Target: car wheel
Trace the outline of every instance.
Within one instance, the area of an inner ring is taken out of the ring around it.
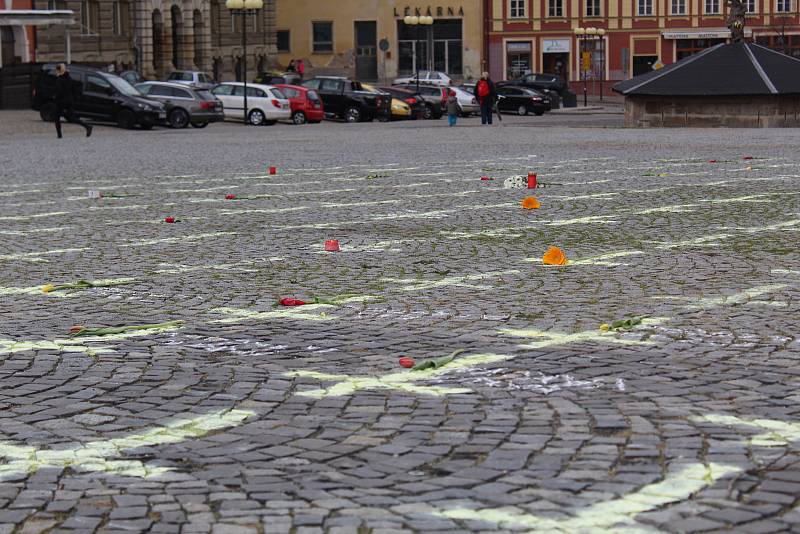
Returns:
[[[192,127],[200,129],[204,128],[209,124],[206,120],[205,122],[192,122],[191,125]]]
[[[265,119],[263,112],[260,110],[256,109],[250,111],[248,115],[248,120],[249,124],[253,125],[258,126],[263,124]]]
[[[527,115],[528,114],[528,110],[526,106],[522,105],[520,105],[517,110],[517,114],[521,116]]]
[[[188,126],[190,119],[188,114],[184,109],[176,108],[170,112],[168,117],[168,121],[171,127],[176,129],[180,129],[185,128]]]
[[[357,108],[352,107],[345,110],[345,120],[349,123],[356,123],[361,121],[362,117],[361,111]]]
[[[56,105],[52,103],[48,103],[43,105],[40,111],[40,116],[43,121],[48,122],[54,122],[57,114],[58,110]]]
[[[292,120],[293,124],[297,125],[301,125],[306,123],[308,122],[305,113],[301,111],[295,111],[292,116]]]
[[[117,116],[117,123],[120,128],[129,129],[133,129],[135,125],[135,115],[131,110],[127,109],[122,109]]]
[[[433,118],[434,116],[434,112],[433,108],[430,104],[426,104],[424,110],[423,117],[425,120],[429,120]]]

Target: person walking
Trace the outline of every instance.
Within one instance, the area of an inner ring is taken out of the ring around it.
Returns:
[[[56,105],[55,126],[58,138],[62,138],[62,126],[61,121],[62,115],[68,122],[78,124],[84,127],[86,131],[86,138],[90,137],[92,133],[92,126],[85,123],[75,114],[73,94],[73,81],[67,69],[65,64],[61,63],[56,66],[56,79],[54,95],[54,100]]]
[[[304,61],[303,59],[299,59],[297,62],[297,68],[296,66],[297,73],[299,76],[301,80],[303,80],[305,72],[305,68]]]
[[[451,90],[449,93],[446,106],[447,106],[447,110],[449,126],[452,127],[456,125],[459,110],[458,101],[457,97],[455,92]]]
[[[480,104],[482,124],[492,125],[494,104],[497,98],[496,89],[494,83],[489,76],[489,72],[483,72],[475,88],[475,94]]]

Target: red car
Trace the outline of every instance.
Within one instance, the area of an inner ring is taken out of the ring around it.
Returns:
[[[324,118],[324,109],[322,101],[315,90],[300,86],[284,84],[276,84],[275,86],[281,91],[290,102],[292,115],[291,116],[293,124],[320,123]]]

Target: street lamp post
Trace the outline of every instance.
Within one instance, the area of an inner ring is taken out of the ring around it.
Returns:
[[[603,99],[603,87],[605,76],[605,61],[606,45],[604,37],[606,32],[606,30],[602,28],[597,28],[597,34],[600,39],[602,45],[601,48],[601,57],[600,80],[600,101],[604,100]]]
[[[242,28],[242,46],[243,50],[242,63],[242,77],[244,84],[244,123],[248,123],[247,81],[247,29],[248,15],[257,14],[263,7],[263,0],[226,0],[226,7],[233,16],[241,16],[243,21]]]
[[[588,64],[592,57],[588,45],[589,40],[594,40],[598,35],[602,41],[606,32],[604,28],[587,27],[589,28],[580,27],[574,28],[574,33],[578,41],[580,52],[581,69],[583,80],[584,108],[588,106],[588,97],[587,99],[588,90],[587,86],[588,80]],[[602,86],[604,73],[601,75],[600,98],[602,101]],[[590,54],[587,62],[585,54]],[[601,68],[604,71],[604,56],[603,59],[603,64]],[[605,53],[605,46],[603,46],[603,56]]]
[[[429,26],[433,25],[434,21],[433,17],[429,16],[417,16],[413,15],[411,16],[405,16],[403,20],[404,24],[416,27],[416,38],[414,58],[414,62],[416,69],[416,83],[417,93],[419,93],[419,77],[420,69],[419,65],[420,63],[417,59],[417,55],[419,54],[420,30],[420,26]]]

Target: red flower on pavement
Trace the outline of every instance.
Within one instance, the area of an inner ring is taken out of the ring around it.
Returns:
[[[753,156],[745,156],[741,159],[746,160],[750,160],[754,159]]]
[[[479,179],[482,181],[491,181],[494,179],[488,176],[483,176]]]
[[[283,298],[279,301],[281,306],[300,306],[308,304],[308,303],[302,300],[291,298]]]
[[[236,199],[236,195],[234,194],[229,194],[224,198],[227,200],[231,200]]]
[[[715,159],[711,159],[707,161],[710,163],[717,163],[717,160]]]
[[[70,334],[76,334],[81,331],[85,329],[85,327],[83,326],[77,325],[70,328],[69,331]]]
[[[403,357],[399,359],[399,363],[401,367],[407,368],[411,368],[415,365],[415,361],[413,358],[407,357]]]
[[[170,216],[171,217],[166,217],[164,220],[165,223],[174,223],[176,222],[175,218]]]

